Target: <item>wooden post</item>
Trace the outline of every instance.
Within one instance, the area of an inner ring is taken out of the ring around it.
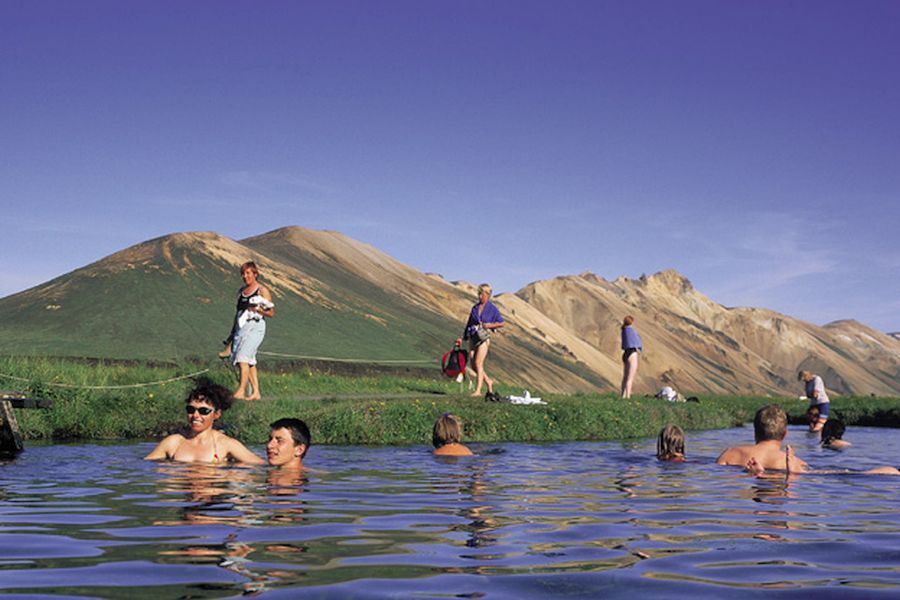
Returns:
[[[13,408],[49,408],[52,404],[52,400],[29,398],[23,397],[22,393],[0,391],[0,455],[15,455],[22,451],[24,447],[17,420]]]
[[[16,418],[13,410],[12,401],[5,399],[0,399],[0,454],[17,454],[23,450],[23,445]]]

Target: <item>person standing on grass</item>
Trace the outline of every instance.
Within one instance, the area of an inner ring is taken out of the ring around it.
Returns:
[[[642,341],[639,335],[633,326],[634,320],[633,316],[629,315],[624,318],[621,330],[621,345],[623,352],[622,360],[624,369],[621,390],[622,399],[627,399],[631,397],[634,382],[638,366],[638,353],[643,351]]]
[[[241,267],[241,275],[245,286],[241,290],[238,304],[239,314],[249,316],[236,332],[232,345],[232,363],[238,367],[240,379],[234,398],[244,400],[261,400],[257,368],[257,351],[265,336],[266,330],[266,318],[272,318],[275,312],[270,291],[258,282],[259,270],[253,261],[244,263]]]
[[[462,337],[456,339],[456,345],[461,345],[463,340],[469,340],[469,356],[470,364],[474,364],[474,368],[477,375],[475,391],[470,395],[481,396],[483,383],[487,385],[488,394],[493,394],[493,381],[487,374],[485,370],[485,363],[490,344],[490,334],[505,325],[504,321],[498,309],[490,300],[492,293],[491,285],[483,283],[478,286],[478,302],[472,307]]]
[[[824,383],[821,377],[807,370],[803,370],[798,373],[798,380],[803,381],[805,394],[809,401],[809,408],[815,407],[818,411],[818,418],[816,422],[810,424],[810,431],[821,431],[828,419],[829,413],[830,401],[825,389]]]

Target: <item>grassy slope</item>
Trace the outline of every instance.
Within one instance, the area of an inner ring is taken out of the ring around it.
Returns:
[[[464,422],[467,441],[544,441],[616,439],[654,436],[665,423],[674,422],[689,430],[731,427],[751,420],[755,410],[773,399],[746,397],[701,397],[701,403],[669,403],[652,399],[621,400],[611,395],[545,396],[548,406],[519,406],[491,403],[461,395],[459,387],[445,378],[387,376],[350,377],[310,371],[268,375],[262,381],[270,401],[237,404],[222,420],[229,432],[252,444],[264,442],[271,421],[284,416],[298,416],[309,422],[317,443],[363,444],[429,444],[432,422],[445,411],[458,415]],[[131,438],[150,439],[178,429],[184,422],[182,403],[190,382],[182,381],[156,386],[118,390],[67,389],[49,385],[62,382],[80,385],[113,385],[160,380],[186,372],[183,366],[151,367],[145,365],[89,364],[61,360],[0,358],[0,373],[27,379],[27,383],[6,379],[0,388],[16,388],[37,397],[54,398],[53,409],[18,411],[20,426],[27,439],[48,438],[110,439]],[[897,399],[840,397],[833,400],[833,412],[851,424],[900,426],[900,403]],[[796,399],[781,402],[796,423],[802,418],[807,404]],[[235,384],[231,372],[220,368],[210,375],[227,386]],[[404,399],[382,399],[379,394],[404,394]],[[346,393],[363,396],[355,399],[333,399]],[[317,399],[297,399],[313,395]]]
[[[168,253],[150,243],[153,254],[148,261],[124,269],[125,259],[113,257],[73,272],[31,290],[0,300],[0,313],[17,315],[15,319],[0,320],[0,354],[180,361],[199,358],[212,361],[230,327],[239,280],[232,266],[203,253],[174,243],[167,245]],[[463,319],[453,320],[405,302],[401,295],[373,284],[344,269],[339,262],[321,258],[276,238],[254,242],[253,249],[282,263],[292,265],[323,284],[330,301],[340,307],[334,310],[293,295],[275,297],[277,316],[270,321],[262,351],[293,355],[383,360],[437,361],[460,331]],[[582,366],[566,361],[547,349],[520,339],[516,343],[533,359],[554,364],[602,388],[614,387]],[[511,353],[498,352],[493,358],[496,365],[513,358]]]
[[[181,273],[160,260],[161,268],[128,270],[113,274],[91,275],[79,270],[50,283],[66,283],[56,311],[45,308],[51,302],[34,290],[0,300],[0,311],[17,315],[17,319],[0,321],[0,354],[26,353],[35,355],[167,359],[213,355],[230,328],[239,278],[224,275],[233,269],[195,253],[188,258],[194,268]],[[345,310],[332,310],[292,297],[276,298],[278,315],[270,324],[263,351],[338,357],[367,357],[385,359],[433,359],[456,332],[456,324],[412,312],[402,305],[383,301],[384,293],[370,287],[343,291],[335,300],[345,305]],[[370,313],[380,317],[381,321],[366,317]]]

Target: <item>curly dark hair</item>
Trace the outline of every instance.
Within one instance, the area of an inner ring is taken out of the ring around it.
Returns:
[[[192,401],[205,402],[211,404],[216,410],[225,411],[230,408],[234,400],[233,396],[231,391],[223,386],[216,383],[205,377],[200,377],[194,380],[194,386],[189,393],[185,400],[186,405]]]
[[[841,420],[831,419],[824,424],[821,435],[821,444],[826,445],[835,440],[841,440],[846,428],[844,424]]]

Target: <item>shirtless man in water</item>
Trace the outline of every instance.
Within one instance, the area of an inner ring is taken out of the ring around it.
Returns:
[[[222,464],[228,462],[239,462],[249,464],[263,464],[263,460],[244,446],[241,442],[213,428],[214,422],[232,405],[233,397],[229,390],[206,379],[200,379],[185,401],[188,423],[188,429],[183,433],[177,433],[166,437],[146,456],[144,460],[172,460],[182,462],[199,462],[215,464]]]
[[[782,444],[787,432],[787,415],[779,405],[771,404],[758,410],[754,419],[755,444],[731,447],[725,450],[717,459],[717,463],[723,465],[733,465],[746,468],[752,459],[755,459],[755,468],[760,468],[764,470],[776,470],[787,471],[789,467],[792,472],[802,472],[808,469],[807,463],[790,453],[790,466],[788,462],[788,454],[782,448]]]
[[[270,424],[270,436],[266,448],[269,465],[284,470],[299,471],[303,469],[302,460],[305,456],[311,444],[311,437],[309,429],[303,420],[293,418],[282,418]]]

